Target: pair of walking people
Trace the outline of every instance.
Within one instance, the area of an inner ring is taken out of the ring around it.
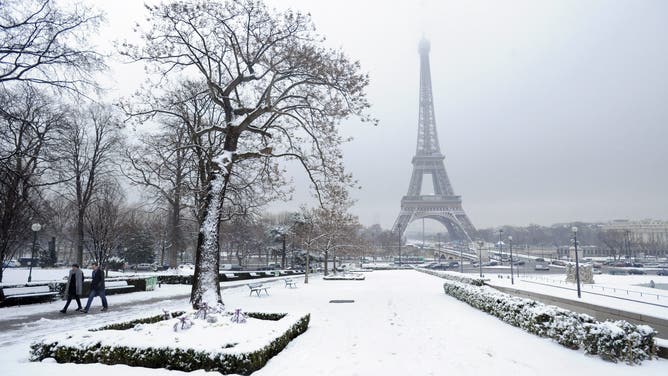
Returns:
[[[78,264],[73,264],[68,277],[68,281],[66,287],[66,293],[67,299],[65,307],[60,312],[65,314],[72,300],[75,299],[78,306],[76,311],[84,313],[88,313],[92,302],[95,296],[99,296],[103,306],[102,311],[108,311],[108,305],[105,292],[104,272],[97,263],[93,263],[92,279],[90,291],[85,308],[82,309],[80,298],[83,290],[83,282],[84,278],[83,273]]]

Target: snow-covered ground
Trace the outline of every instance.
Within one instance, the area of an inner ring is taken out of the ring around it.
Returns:
[[[515,284],[511,286],[511,280],[505,276],[501,279],[490,275],[488,283],[492,285],[508,287],[569,299],[581,301],[608,307],[622,309],[627,311],[656,317],[668,320],[668,291],[660,289],[638,286],[639,284],[648,283],[651,278],[657,283],[668,283],[668,277],[658,276],[618,275],[594,275],[596,283],[592,285],[586,284],[581,284],[582,297],[577,299],[576,284],[564,282],[567,276],[557,274],[541,276],[522,275],[514,280]]]
[[[602,290],[603,285],[598,284],[592,285],[581,284],[582,298],[578,299],[575,284],[565,282],[566,276],[553,275],[539,278],[527,278],[523,276],[516,280],[513,286],[509,278],[490,278],[488,283],[493,286],[511,287],[520,290],[528,291],[577,301],[581,301],[598,305],[665,319],[668,319],[668,295],[665,290],[660,290],[628,285],[632,279],[626,281],[610,279],[613,284],[608,285]],[[609,276],[613,277],[637,277],[635,276]],[[631,289],[637,293],[630,292],[626,293],[627,289]],[[637,291],[645,291],[642,296]],[[594,276],[595,281],[601,276]]]
[[[411,270],[369,272],[365,281],[339,281],[332,283],[313,276],[306,286],[299,277],[298,289],[287,289],[281,280],[271,283],[270,296],[248,296],[248,287],[230,288],[222,292],[228,309],[241,308],[247,311],[286,312],[295,311],[311,313],[311,323],[308,331],[291,342],[288,347],[254,375],[290,376],[309,375],[478,375],[482,374],[545,375],[581,374],[630,375],[665,375],[668,370],[668,360],[647,361],[641,366],[608,363],[580,352],[567,349],[547,339],[540,338],[516,328],[444,294],[441,279]],[[166,297],[158,302],[130,305],[122,310],[112,308],[108,313],[89,315],[70,315],[53,319],[36,320],[19,328],[0,333],[2,374],[13,375],[125,375],[134,376],[177,375],[182,373],[119,366],[31,363],[27,362],[29,341],[45,334],[98,326],[107,322],[160,313],[162,308],[173,310],[187,307],[187,298],[171,299]],[[355,303],[339,304],[328,303],[336,299],[354,299]],[[188,374],[203,375],[203,371]]]

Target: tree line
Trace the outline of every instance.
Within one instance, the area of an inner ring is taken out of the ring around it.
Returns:
[[[297,239],[308,263],[311,251],[326,257],[351,250],[364,231],[348,210],[352,204],[348,193],[357,183],[343,168],[342,144],[348,140],[339,134],[339,121],[350,117],[373,124],[365,91],[370,79],[357,62],[348,58],[342,50],[326,47],[308,14],[292,10],[280,11],[268,8],[262,1],[170,1],[145,8],[144,20],[135,29],[141,42],[119,41],[115,54],[128,61],[146,66],[146,82],[133,96],[111,100],[98,79],[107,71],[106,57],[87,41],[104,19],[99,11],[80,2],[63,8],[54,0],[6,0],[0,5],[0,260],[9,260],[31,243],[30,223],[44,223],[40,238],[53,236],[71,244],[73,261],[83,264],[87,259],[105,263],[111,255],[152,262],[152,255],[159,254],[159,261],[175,267],[181,251],[193,249],[195,270],[191,303],[220,303],[218,275],[223,247],[242,257],[259,239],[280,240],[282,263],[286,238]],[[303,168],[319,206],[295,210],[286,221],[273,223],[261,214],[269,202],[290,198],[291,186],[285,172],[285,161],[294,161]],[[134,191],[142,192],[139,199],[127,197]]]

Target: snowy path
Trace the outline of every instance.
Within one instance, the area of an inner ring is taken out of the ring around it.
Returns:
[[[544,375],[581,374],[585,370],[590,374],[622,375],[639,374],[646,376],[667,374],[668,362],[662,360],[649,362],[640,367],[612,364],[562,347],[548,340],[523,332],[444,294],[441,279],[410,270],[366,272],[367,281],[325,281],[314,277],[307,286],[299,281],[297,289],[285,289],[282,281],[272,282],[269,296],[249,297],[247,288],[225,289],[222,295],[229,309],[242,308],[248,311],[280,312],[297,310],[311,312],[311,323],[308,331],[293,341],[288,347],[254,375],[335,375],[339,376],[366,375],[477,375],[483,374]],[[131,305],[124,312],[114,311],[104,314],[72,316],[72,320],[42,320],[6,336],[0,333],[0,362],[3,366],[3,375],[89,375],[93,373],[101,376],[121,374],[131,376],[178,375],[183,373],[118,366],[90,365],[64,365],[27,362],[29,340],[47,332],[65,331],[72,327],[95,327],[108,320],[158,313],[161,308],[178,309],[187,305],[187,299],[170,299],[151,304]],[[331,299],[355,299],[353,304],[330,304]],[[203,371],[188,374],[203,375]]]

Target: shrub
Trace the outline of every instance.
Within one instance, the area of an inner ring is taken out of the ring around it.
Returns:
[[[656,347],[653,339],[657,333],[651,327],[644,325],[637,325],[624,321],[614,321],[597,322],[591,316],[548,305],[529,299],[516,297],[484,287],[477,287],[455,281],[445,281],[444,286],[445,293],[465,302],[510,324],[542,337],[549,337],[565,347],[573,349],[584,349],[586,354],[599,355],[602,359],[614,362],[624,361],[630,364],[637,364],[656,355]]]
[[[31,361],[40,361],[46,358],[53,358],[59,363],[98,363],[111,365],[118,364],[151,368],[163,368],[188,372],[196,370],[216,371],[225,374],[230,373],[248,375],[263,367],[270,359],[281,351],[290,341],[306,331],[310,320],[310,314],[299,318],[283,333],[279,335],[268,344],[254,351],[239,353],[216,352],[212,353],[185,348],[171,347],[153,347],[111,346],[103,345],[99,342],[89,342],[80,346],[73,346],[59,345],[58,340],[43,340],[31,345]],[[165,315],[158,315],[131,321],[112,324],[92,330],[126,330],[138,324],[155,323],[166,319]],[[283,313],[246,313],[247,316],[261,319],[278,321],[288,315]],[[183,313],[182,312],[176,312],[169,315],[173,318]]]

